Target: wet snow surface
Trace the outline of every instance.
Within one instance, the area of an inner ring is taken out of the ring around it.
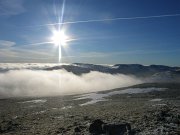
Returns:
[[[105,101],[109,100],[105,98],[107,97],[120,94],[134,94],[147,93],[155,91],[164,91],[168,88],[157,88],[151,87],[153,88],[132,88],[116,91],[110,92],[105,94],[97,93],[92,93],[84,94],[79,96],[75,96],[75,99],[73,100],[81,100],[86,99],[90,99],[92,100],[85,103],[81,104],[80,105],[82,106],[90,104],[92,104],[96,103],[100,101]],[[151,101],[161,101],[161,99],[154,99]]]
[[[38,99],[36,100],[32,100],[21,102],[17,102],[20,103],[44,103],[48,100],[42,99]]]
[[[158,98],[156,99],[149,100],[152,102],[158,102],[163,100]]]

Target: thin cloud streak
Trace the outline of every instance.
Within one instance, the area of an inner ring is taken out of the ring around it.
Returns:
[[[25,46],[34,46],[46,44],[53,44],[53,42],[41,42],[37,43],[27,44],[22,45],[18,45],[18,47]],[[15,47],[15,46],[14,45],[14,47]]]
[[[26,11],[25,7],[24,6],[24,2],[26,1],[22,0],[10,0],[12,1],[4,0],[0,0],[0,16],[6,16],[17,15],[22,13]]]
[[[92,19],[88,20],[72,21],[68,22],[52,23],[40,25],[28,26],[24,26],[27,27],[38,27],[51,26],[58,25],[62,24],[60,25],[71,24],[86,23],[97,22],[112,21],[125,20],[129,20],[144,19],[158,18],[171,17],[175,17],[180,16],[180,14],[164,14],[166,15],[161,15],[149,16],[145,16],[129,17],[119,17],[115,18],[103,19]]]
[[[48,41],[46,42],[42,42],[29,44],[18,45],[18,46],[19,47],[26,46],[35,46],[49,44],[54,44],[54,42],[50,41],[52,42]],[[69,39],[65,42],[75,41],[78,40],[82,40],[79,38],[80,39],[76,38],[71,38],[73,39]],[[18,47],[14,46],[12,47]]]
[[[0,40],[0,47],[11,47],[15,45],[17,43],[10,41],[4,40]]]

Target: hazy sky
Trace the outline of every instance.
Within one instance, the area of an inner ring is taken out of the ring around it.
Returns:
[[[180,15],[180,0],[64,0],[64,15],[63,22],[76,22],[64,24],[62,27],[68,37],[75,39],[62,48],[62,62],[75,62],[109,64],[120,63],[158,64],[162,64],[174,66],[180,66]],[[50,24],[58,23],[58,18],[61,14],[63,0],[0,0],[0,62],[58,62],[58,47],[53,44],[45,43],[50,41],[53,33],[52,30],[57,29],[57,25],[45,25]]]

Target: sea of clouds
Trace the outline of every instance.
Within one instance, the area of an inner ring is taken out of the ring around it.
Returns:
[[[80,75],[76,75],[71,72],[67,72],[67,71],[62,69],[58,70],[46,71],[40,69],[44,69],[46,67],[51,67],[56,66],[53,64],[0,64],[0,98],[13,97],[38,96],[55,96],[60,95],[79,94],[83,93],[94,92],[104,90],[108,90],[116,88],[124,87],[142,83],[142,81],[134,76],[130,76],[121,74],[117,74],[113,75],[111,74],[94,71]]]

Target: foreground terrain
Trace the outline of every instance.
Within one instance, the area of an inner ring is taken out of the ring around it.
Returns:
[[[69,135],[76,134],[76,135],[89,134],[89,126],[94,120],[99,119],[107,123],[130,123],[132,130],[131,134],[144,135],[154,135],[158,134],[167,135],[176,135],[180,134],[180,130],[179,126],[180,122],[180,83],[152,83],[150,84],[143,84],[132,86],[132,87],[116,89],[108,91],[104,91],[97,93],[93,93],[82,95],[60,96],[54,97],[50,97],[22,98],[16,98],[0,99],[0,133],[5,135],[12,134],[50,134],[54,135],[61,134]]]

